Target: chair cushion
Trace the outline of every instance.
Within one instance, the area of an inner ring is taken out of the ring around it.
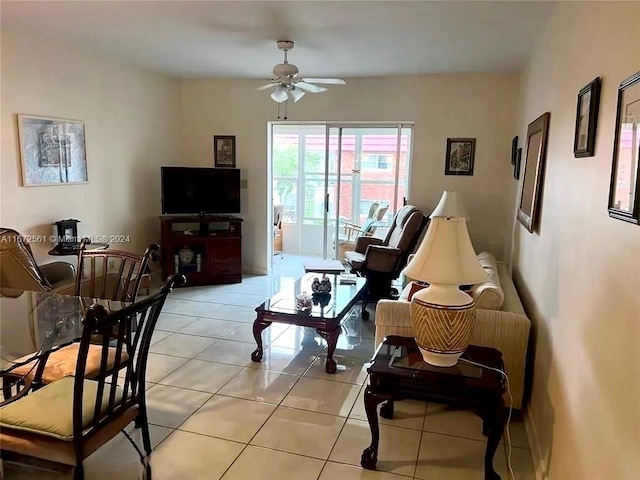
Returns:
[[[1,408],[0,409],[0,427],[21,430],[69,441],[73,439],[73,409],[74,377],[65,377],[29,394],[22,398]],[[97,394],[98,382],[91,380],[84,380],[82,417],[84,428],[88,427],[93,419],[94,408]],[[105,390],[102,400],[102,413],[106,412],[108,406],[110,385],[105,383]],[[116,402],[122,399],[122,389],[117,386],[116,395]]]
[[[504,300],[504,293],[500,283],[497,264],[494,256],[488,252],[481,252],[477,257],[488,276],[487,280],[478,284],[473,285],[470,292],[474,299],[477,308],[492,310],[500,310]]]
[[[345,258],[351,267],[356,270],[362,268],[365,260],[365,255],[354,251],[345,251]]]
[[[42,379],[43,383],[50,383],[75,374],[76,366],[80,343],[74,343],[52,353],[47,360]],[[94,378],[99,374],[100,360],[102,348],[100,345],[90,345],[89,348],[85,373],[85,378]],[[34,360],[16,368],[9,373],[13,375],[31,378],[35,376],[37,365],[37,361]],[[107,363],[109,369],[114,366],[116,349],[109,348]],[[127,361],[129,357],[126,351],[123,348],[121,362]]]

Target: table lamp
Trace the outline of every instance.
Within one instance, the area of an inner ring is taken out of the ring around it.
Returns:
[[[475,318],[474,302],[471,296],[459,289],[460,285],[480,283],[488,277],[478,260],[467,231],[465,213],[456,192],[445,192],[440,202],[430,217],[431,221],[426,234],[415,255],[405,270],[405,275],[413,279],[430,284],[413,295],[411,303],[411,315],[416,341],[425,361],[434,366],[447,367],[455,365],[468,345]]]

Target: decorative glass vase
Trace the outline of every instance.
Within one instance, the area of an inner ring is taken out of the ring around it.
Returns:
[[[195,257],[195,253],[191,248],[185,247],[178,251],[179,260],[181,265],[188,265],[192,263]]]

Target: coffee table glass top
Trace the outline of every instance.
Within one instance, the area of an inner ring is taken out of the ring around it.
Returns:
[[[340,275],[330,274],[308,273],[297,280],[294,284],[284,287],[274,296],[256,309],[277,314],[292,315],[300,316],[305,315],[309,317],[340,320],[346,314],[346,309],[351,308],[366,285],[366,279],[358,277],[355,284],[339,284]],[[296,306],[296,295],[303,293],[312,294],[311,284],[315,278],[321,279],[328,278],[332,286],[329,296],[314,295],[312,309],[305,311],[298,310]]]

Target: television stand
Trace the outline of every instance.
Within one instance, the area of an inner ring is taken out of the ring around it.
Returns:
[[[200,215],[190,216],[174,216],[166,215],[160,216],[161,230],[162,275],[164,280],[174,273],[183,273],[187,279],[186,286],[238,283],[242,282],[241,267],[241,229],[242,219],[226,215]]]

